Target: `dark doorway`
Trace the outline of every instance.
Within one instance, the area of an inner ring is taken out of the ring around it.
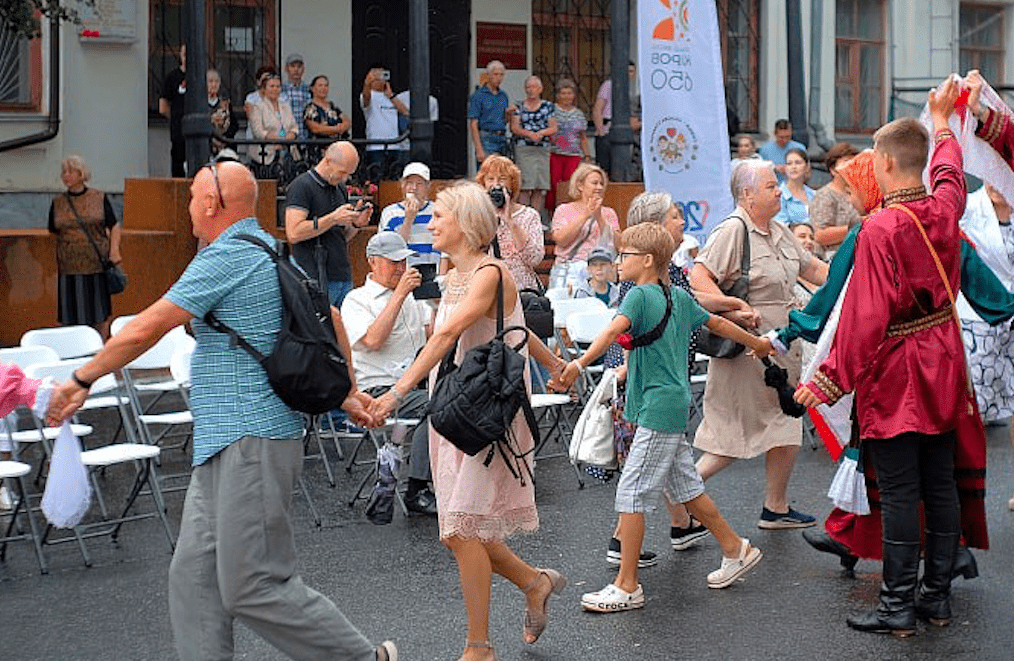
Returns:
[[[467,170],[467,131],[466,114],[469,91],[468,66],[470,35],[470,4],[459,0],[429,0],[430,77],[431,93],[439,102],[439,120],[434,127],[433,158],[430,166],[433,178],[446,179],[464,176]],[[353,59],[352,65],[353,135],[359,137],[365,136],[365,119],[358,104],[363,82],[371,64],[382,61],[391,71],[392,90],[397,93],[409,88],[409,58],[408,0],[354,0],[352,9]]]

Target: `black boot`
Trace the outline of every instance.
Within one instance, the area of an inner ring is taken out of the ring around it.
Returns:
[[[975,558],[969,549],[965,546],[959,544],[955,557],[952,573],[952,579],[962,576],[966,581],[975,578],[979,575]]]
[[[941,627],[949,625],[951,620],[950,597],[950,588],[959,538],[959,533],[936,533],[927,531],[923,578],[919,590],[919,601],[916,611],[918,616],[933,625]]]
[[[879,605],[875,610],[867,614],[849,617],[846,621],[850,627],[860,631],[878,633],[889,633],[899,638],[906,638],[915,634],[916,628],[916,616],[914,599],[918,576],[920,545],[916,542],[897,542],[884,539],[883,578]]]
[[[854,568],[858,562],[859,558],[851,553],[845,545],[831,537],[826,531],[815,528],[802,530],[802,535],[805,541],[816,550],[838,556],[843,568],[843,576],[850,578],[855,578]]]

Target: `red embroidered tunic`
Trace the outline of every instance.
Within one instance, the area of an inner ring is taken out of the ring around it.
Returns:
[[[840,322],[830,354],[807,386],[825,402],[834,402],[845,393],[855,391],[861,438],[888,439],[906,432],[937,434],[953,430],[968,404],[962,340],[950,313],[950,300],[929,250],[913,220],[900,209],[884,209],[867,220],[857,239],[854,273],[843,303]],[[931,195],[903,202],[921,221],[947,273],[953,291],[957,291],[960,283],[960,247],[958,221],[963,213],[967,197],[959,144],[951,137],[941,136],[933,150],[930,169]]]
[[[1012,169],[1014,169],[1014,120],[1004,112],[987,108],[983,120],[977,124],[976,135],[986,141],[996,150]]]

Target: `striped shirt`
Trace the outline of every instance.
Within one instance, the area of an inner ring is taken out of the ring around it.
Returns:
[[[406,242],[411,250],[415,251],[419,255],[410,256],[407,261],[409,266],[415,266],[419,264],[439,264],[441,253],[432,247],[432,236],[427,228],[432,216],[433,202],[427,201],[419,210],[413,220],[411,234]],[[399,201],[384,208],[379,225],[379,231],[391,231],[400,233],[400,229],[405,223],[405,206]]]
[[[194,419],[193,466],[200,465],[231,444],[246,436],[285,439],[299,438],[302,428],[302,416],[288,408],[273,392],[262,367],[240,347],[229,348],[229,336],[212,330],[201,320],[207,311],[213,311],[220,320],[234,329],[260,352],[270,354],[281,325],[282,304],[276,270],[269,256],[260,248],[234,237],[242,233],[252,234],[273,245],[274,239],[262,230],[254,217],[233,224],[206,248],[198,252],[181,277],[165,295],[166,299],[197,317],[192,324],[197,343],[192,359],[191,380],[191,407]]]

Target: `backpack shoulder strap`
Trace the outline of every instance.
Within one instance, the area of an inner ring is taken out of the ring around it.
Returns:
[[[267,358],[232,328],[218,319],[214,313],[210,311],[204,315],[203,320],[209,327],[218,332],[229,335],[231,347],[240,346],[260,364]],[[249,234],[239,234],[235,237],[255,245],[266,251],[276,264],[281,256],[265,242],[259,238]]]

